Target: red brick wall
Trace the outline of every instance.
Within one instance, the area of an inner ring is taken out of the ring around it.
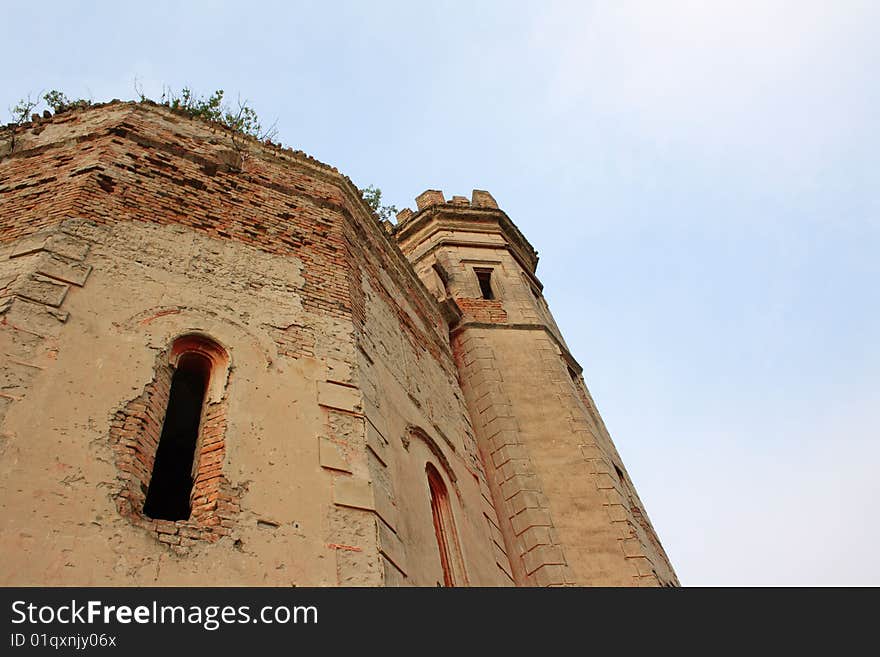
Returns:
[[[460,298],[455,299],[456,302],[463,314],[467,316],[469,320],[484,323],[507,323],[507,314],[503,306],[503,302],[499,300],[490,300],[479,298]]]
[[[231,148],[231,142],[219,128],[174,113],[162,107],[129,103],[115,103],[59,115],[19,134],[15,153],[0,160],[0,244],[15,240],[76,215],[102,224],[130,220],[183,225],[216,238],[245,243],[270,253],[296,257],[302,262],[305,285],[301,292],[304,310],[363,324],[361,273],[365,268],[379,282],[378,269],[389,269],[426,325],[441,332],[429,337],[414,328],[405,312],[399,316],[421,343],[446,339],[440,315],[395,244],[380,230],[366,229],[354,186],[334,169],[298,152],[283,151],[249,141],[241,154]],[[315,337],[308,326],[273,329],[280,350],[290,356],[313,356]]]

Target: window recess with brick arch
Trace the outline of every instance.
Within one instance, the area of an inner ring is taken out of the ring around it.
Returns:
[[[157,359],[153,380],[147,384],[142,394],[116,413],[111,423],[110,437],[119,472],[118,511],[136,525],[154,532],[158,540],[184,552],[200,540],[214,542],[231,531],[234,516],[239,510],[239,492],[229,484],[222,472],[225,455],[226,395],[230,366],[228,354],[218,343],[204,335],[189,334],[179,337]]]
[[[443,584],[447,587],[462,586],[467,586],[468,582],[452,510],[449,499],[448,489],[439,471],[429,462],[426,466],[426,472],[430,497],[432,517],[444,580]]]

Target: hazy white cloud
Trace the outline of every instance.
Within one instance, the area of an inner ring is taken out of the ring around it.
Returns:
[[[808,150],[816,157],[850,135],[859,118],[876,109],[878,93],[864,88],[864,75],[872,69],[877,53],[872,32],[880,17],[880,7],[877,3],[753,0],[686,1],[645,2],[581,3],[554,5],[536,21],[532,44],[543,53],[548,71],[546,101],[551,112],[562,115],[587,109],[623,122],[626,129],[656,138],[685,140],[703,147],[749,148],[753,144],[775,143],[800,154]]]

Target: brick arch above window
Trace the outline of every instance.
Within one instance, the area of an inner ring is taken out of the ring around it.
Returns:
[[[200,333],[187,333],[176,338],[168,351],[168,362],[171,367],[176,367],[181,357],[188,354],[197,354],[207,359],[211,366],[211,379],[208,384],[206,400],[215,402],[222,399],[227,385],[230,367],[230,359],[228,353],[219,343],[208,336]]]
[[[410,424],[407,428],[407,432],[404,438],[404,446],[409,450],[409,442],[413,439],[417,439],[422,442],[433,456],[440,470],[444,472],[457,496],[461,499],[461,492],[458,485],[457,476],[449,460],[444,452],[444,450],[436,440],[422,428],[416,425]]]

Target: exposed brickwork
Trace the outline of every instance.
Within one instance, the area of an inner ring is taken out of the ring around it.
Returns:
[[[15,240],[61,221],[66,216],[86,216],[101,224],[129,219],[184,225],[208,235],[249,244],[269,253],[298,256],[304,263],[303,305],[307,310],[342,318],[351,316],[345,272],[348,268],[341,227],[331,213],[349,212],[337,183],[326,180],[327,174],[317,169],[310,175],[299,169],[275,166],[256,155],[245,157],[240,171],[226,166],[230,147],[203,137],[204,131],[192,130],[193,122],[163,111],[130,104],[117,104],[106,115],[90,109],[52,120],[96,131],[79,137],[76,143],[50,141],[52,130],[20,145],[13,156],[0,162],[0,243]],[[307,353],[311,340],[308,335],[278,336],[292,354]]]
[[[190,584],[431,586],[448,583],[484,586],[675,583],[674,575],[582,381],[565,370],[579,372],[540,293],[536,253],[488,192],[474,190],[471,200],[430,189],[417,199],[418,212],[401,211],[397,226],[380,223],[347,177],[303,154],[247,139],[231,142],[225,131],[157,105],[115,102],[42,119],[18,129],[12,153],[8,131],[0,130],[0,484],[0,550],[21,557],[0,574],[0,584]],[[206,347],[207,335],[217,349],[195,448],[190,518],[178,521],[152,520],[143,513],[178,356]],[[444,575],[426,472],[435,472],[445,488],[442,536],[457,536],[461,561]],[[489,292],[476,276],[491,269]]]
[[[115,414],[110,423],[110,442],[119,472],[119,489],[116,495],[116,504],[119,512],[137,526],[152,532],[159,541],[172,547],[183,555],[198,540],[214,542],[229,534],[240,508],[239,495],[223,474],[227,404],[225,400],[205,403],[194,459],[194,478],[191,499],[191,514],[188,520],[170,521],[145,517],[143,510],[167,407],[173,369],[168,363],[168,353],[162,353],[157,360],[154,379],[145,388],[143,393]]]
[[[249,144],[250,151],[231,154],[240,159],[240,167],[229,167],[230,149],[219,136],[204,130],[198,123],[156,107],[119,103],[102,108],[76,111],[55,117],[18,140],[15,155],[0,162],[0,243],[15,240],[72,216],[86,216],[100,224],[130,219],[187,226],[211,236],[245,243],[270,253],[299,258],[306,283],[302,291],[304,310],[327,316],[350,320],[353,305],[363,307],[359,267],[370,253],[372,270],[395,266],[395,279],[407,281],[408,295],[423,323],[437,331],[442,322],[395,246],[381,230],[364,231],[352,186],[332,169],[300,154]],[[274,329],[282,352],[293,357],[314,355],[315,338],[309,326],[293,326]],[[407,324],[415,343],[433,345],[436,339],[425,339],[423,330],[415,328],[411,318],[401,311],[398,318]],[[76,136],[60,142],[53,140],[61,129]],[[362,325],[363,311],[354,318]],[[391,292],[378,287],[391,300]]]
[[[478,298],[473,298],[460,297],[455,299],[455,301],[462,312],[467,318],[477,322],[488,323],[497,323],[501,324],[507,322],[508,317],[502,301],[496,300],[489,300]]]

